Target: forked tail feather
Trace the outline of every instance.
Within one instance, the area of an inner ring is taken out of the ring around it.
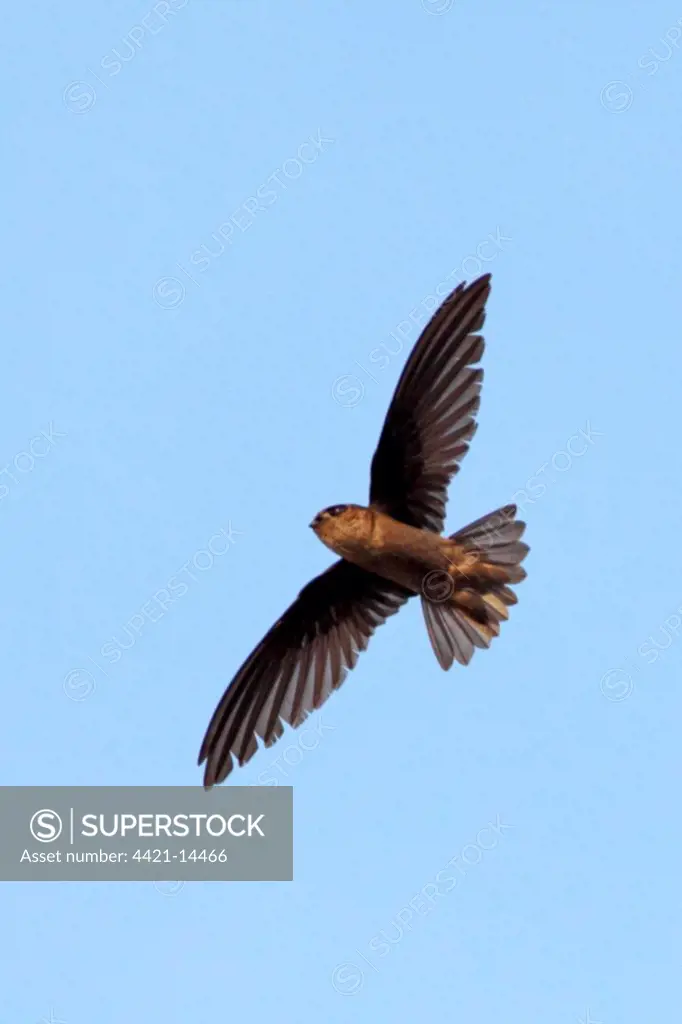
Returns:
[[[511,504],[500,508],[473,522],[449,538],[456,546],[456,550],[466,555],[463,568],[454,561],[447,573],[431,573],[431,585],[422,590],[422,607],[431,644],[441,667],[447,671],[455,660],[464,665],[468,664],[476,648],[487,648],[500,631],[500,623],[509,618],[508,607],[517,603],[517,597],[508,584],[520,583],[527,575],[521,565],[530,548],[520,540],[527,524],[515,518],[518,506]],[[434,586],[436,576],[441,576],[439,585]]]

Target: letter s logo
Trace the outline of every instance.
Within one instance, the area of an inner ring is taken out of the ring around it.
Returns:
[[[51,842],[58,838],[62,831],[62,822],[60,816],[52,810],[48,809],[41,809],[32,816],[29,827],[32,835],[35,839],[41,842]]]

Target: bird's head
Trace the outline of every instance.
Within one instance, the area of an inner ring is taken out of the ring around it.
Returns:
[[[319,512],[310,525],[320,540],[337,553],[341,553],[339,545],[352,538],[359,538],[366,532],[368,523],[368,510],[360,506],[348,504],[330,506]]]

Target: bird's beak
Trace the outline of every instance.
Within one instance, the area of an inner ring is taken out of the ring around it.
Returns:
[[[316,520],[313,520],[309,525],[309,526],[311,529],[315,529],[316,524]]]

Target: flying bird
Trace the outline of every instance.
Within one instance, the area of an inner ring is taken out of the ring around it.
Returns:
[[[484,352],[483,327],[490,286],[490,274],[456,287],[437,310],[417,340],[397,384],[371,465],[369,505],[341,504],[323,509],[309,524],[319,539],[341,558],[307,584],[242,665],[218,703],[203,740],[198,763],[206,762],[203,785],[208,788],[223,781],[236,765],[248,762],[258,749],[258,736],[269,747],[283,734],[285,722],[296,728],[338,688],[377,628],[411,598],[419,595],[431,646],[441,667],[447,671],[455,661],[466,666],[477,648],[487,648],[518,599],[510,587],[527,576],[521,565],[530,548],[520,540],[525,530],[514,505],[503,506],[449,536],[443,536],[448,482],[458,471],[476,428],[483,369],[474,367]]]

